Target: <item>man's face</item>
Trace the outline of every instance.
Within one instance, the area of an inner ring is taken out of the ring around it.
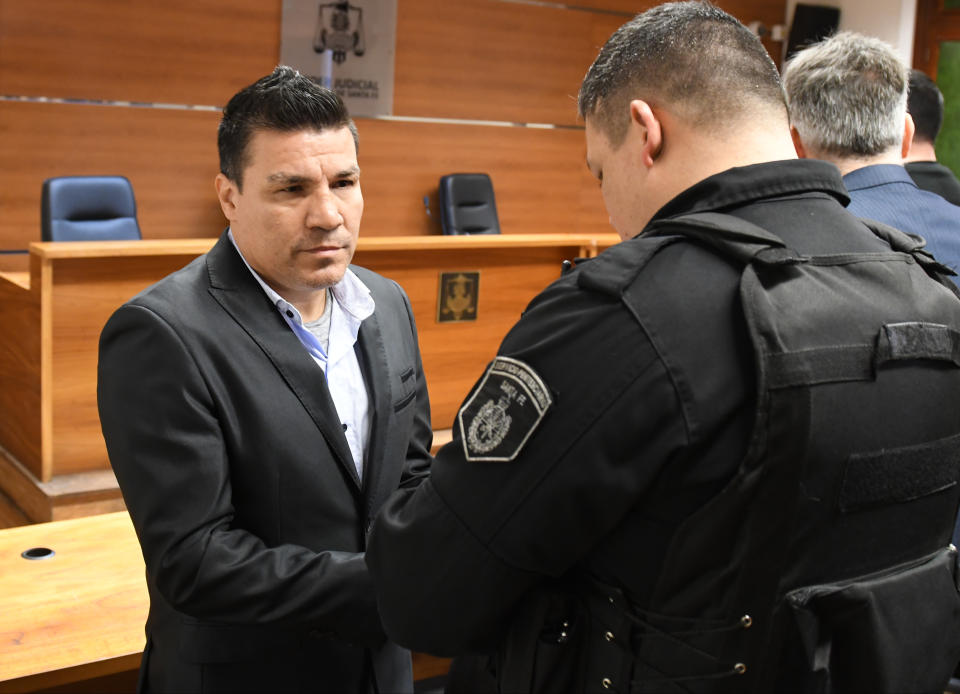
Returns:
[[[595,118],[588,117],[585,124],[587,157],[587,165],[593,175],[599,180],[604,201],[610,222],[622,240],[630,239],[640,233],[653,213],[645,202],[642,193],[647,171],[641,164],[640,154],[636,151],[633,128],[628,130],[625,140],[614,149],[602,128],[598,126]]]
[[[355,143],[348,127],[336,129],[291,131],[257,130],[247,144],[247,164],[242,173],[242,193],[237,184],[220,174],[217,179],[218,195],[238,247],[251,267],[279,294],[294,305],[308,303],[318,290],[340,282],[355,251],[363,208]]]

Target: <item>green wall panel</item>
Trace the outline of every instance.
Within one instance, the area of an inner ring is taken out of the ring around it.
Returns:
[[[960,175],[960,41],[945,41],[940,44],[940,57],[937,70],[937,83],[944,96],[945,109],[943,126],[936,143],[937,157],[939,161],[953,170],[955,174]],[[953,0],[953,4],[960,6],[960,0]]]

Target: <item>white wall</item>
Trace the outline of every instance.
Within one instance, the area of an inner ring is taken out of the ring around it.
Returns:
[[[849,30],[876,37],[888,42],[896,48],[907,65],[912,65],[913,42],[916,12],[916,0],[804,0],[805,4],[819,4],[840,8],[840,30]],[[787,14],[785,24],[788,32],[793,16],[793,12],[798,0],[787,0]]]

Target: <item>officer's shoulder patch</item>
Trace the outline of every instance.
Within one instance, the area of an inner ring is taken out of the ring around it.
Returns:
[[[457,417],[465,456],[469,461],[511,461],[517,456],[553,403],[550,392],[538,374],[527,363],[498,355],[492,363],[473,394],[460,410]]]

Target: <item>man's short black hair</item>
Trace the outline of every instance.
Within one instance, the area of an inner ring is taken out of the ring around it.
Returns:
[[[757,106],[771,106],[786,115],[785,100],[776,66],[757,37],[734,17],[707,2],[668,2],[647,10],[619,28],[605,44],[583,80],[578,103],[580,116],[594,118],[613,145],[618,145],[626,134],[630,100],[643,99],[654,105],[669,104],[695,126],[718,130],[733,121],[754,114]]]
[[[907,109],[910,114],[916,127],[914,138],[921,141],[933,144],[941,128],[944,114],[944,104],[943,95],[933,80],[920,70],[914,69],[910,73]]]
[[[224,108],[218,131],[218,145],[221,173],[242,188],[242,175],[248,159],[247,146],[256,130],[287,131],[349,128],[358,149],[358,133],[345,105],[335,92],[318,84],[291,67],[280,65],[271,73],[236,93]]]

